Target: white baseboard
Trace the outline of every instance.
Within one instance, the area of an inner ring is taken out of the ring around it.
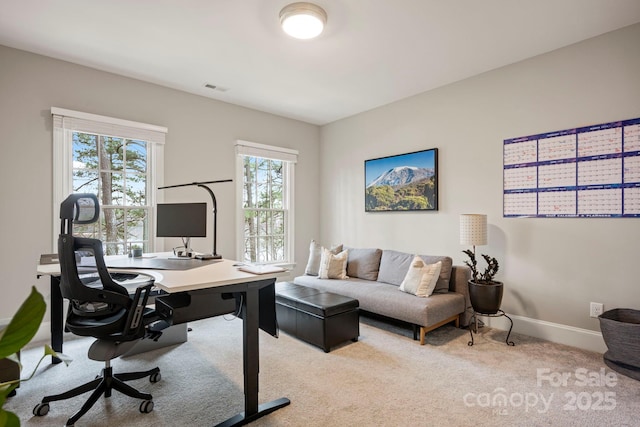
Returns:
[[[513,332],[531,336],[557,343],[571,346],[603,354],[607,349],[600,332],[554,323],[521,316],[508,314],[512,318],[514,323]],[[490,327],[507,331],[509,327],[509,321],[503,317],[480,317],[486,325]],[[42,322],[38,331],[31,342],[43,341],[50,342],[50,322]]]
[[[516,315],[512,315],[507,313],[513,321],[513,332],[527,335],[557,343],[575,347],[603,354],[607,349],[606,345],[600,332],[559,324]],[[504,317],[480,317],[485,324],[490,327],[507,331],[510,325],[509,321]]]

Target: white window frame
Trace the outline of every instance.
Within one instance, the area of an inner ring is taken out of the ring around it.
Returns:
[[[295,263],[294,231],[295,227],[294,219],[295,169],[295,164],[297,163],[298,151],[296,150],[241,140],[237,140],[235,144],[236,158],[236,198],[237,202],[236,233],[236,240],[237,244],[236,259],[244,260],[244,212],[243,203],[244,167],[243,156],[249,156],[282,161],[284,162],[283,168],[284,172],[283,181],[283,207],[285,211],[285,231],[286,235],[284,260],[275,262],[280,265]]]
[[[151,189],[157,188],[164,185],[164,145],[168,129],[165,127],[138,122],[55,107],[50,107],[53,121],[53,177],[52,181],[53,209],[53,222],[52,251],[57,253],[57,241],[60,230],[59,215],[60,204],[72,192],[73,156],[73,147],[72,136],[73,132],[86,132],[126,138],[143,140],[147,142],[147,166],[150,171],[147,184]],[[155,205],[164,201],[161,192],[150,191],[148,203],[152,207],[148,225],[150,230],[155,230]],[[149,250],[154,251],[158,246],[158,239],[153,232],[149,235]]]

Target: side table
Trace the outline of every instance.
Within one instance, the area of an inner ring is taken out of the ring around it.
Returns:
[[[478,329],[478,320],[477,316],[496,317],[506,317],[510,322],[510,327],[507,335],[505,341],[507,345],[511,346],[515,346],[515,343],[513,341],[509,341],[510,334],[512,330],[513,326],[513,322],[511,318],[502,310],[498,310],[498,312],[493,314],[489,314],[473,311],[473,312],[469,326],[469,330],[471,338],[472,339],[468,342],[468,346],[473,346],[474,342],[473,334],[474,328],[476,333]]]

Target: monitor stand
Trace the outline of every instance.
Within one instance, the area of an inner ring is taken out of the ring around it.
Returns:
[[[189,260],[193,259],[194,254],[193,251],[190,246],[190,237],[182,238],[182,240],[184,245],[184,249],[183,250],[175,251],[174,249],[174,256],[169,258],[172,259],[185,260]]]
[[[194,252],[190,246],[190,238],[182,238],[184,245],[185,250],[174,252],[174,257],[170,257],[170,259],[185,260],[197,259],[202,260],[222,259],[222,256],[218,254],[194,254]]]

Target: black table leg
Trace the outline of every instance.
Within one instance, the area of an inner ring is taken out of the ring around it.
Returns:
[[[219,427],[241,426],[249,423],[291,403],[287,397],[260,405],[258,403],[259,351],[259,291],[262,286],[260,282],[248,283],[248,289],[244,292],[242,300],[243,326],[243,365],[244,379],[245,411],[217,425]]]
[[[51,294],[50,321],[51,343],[52,349],[57,352],[62,353],[63,347],[63,300],[60,288],[60,276],[50,276],[50,283]],[[56,364],[61,362],[61,360],[52,356],[52,364]]]

